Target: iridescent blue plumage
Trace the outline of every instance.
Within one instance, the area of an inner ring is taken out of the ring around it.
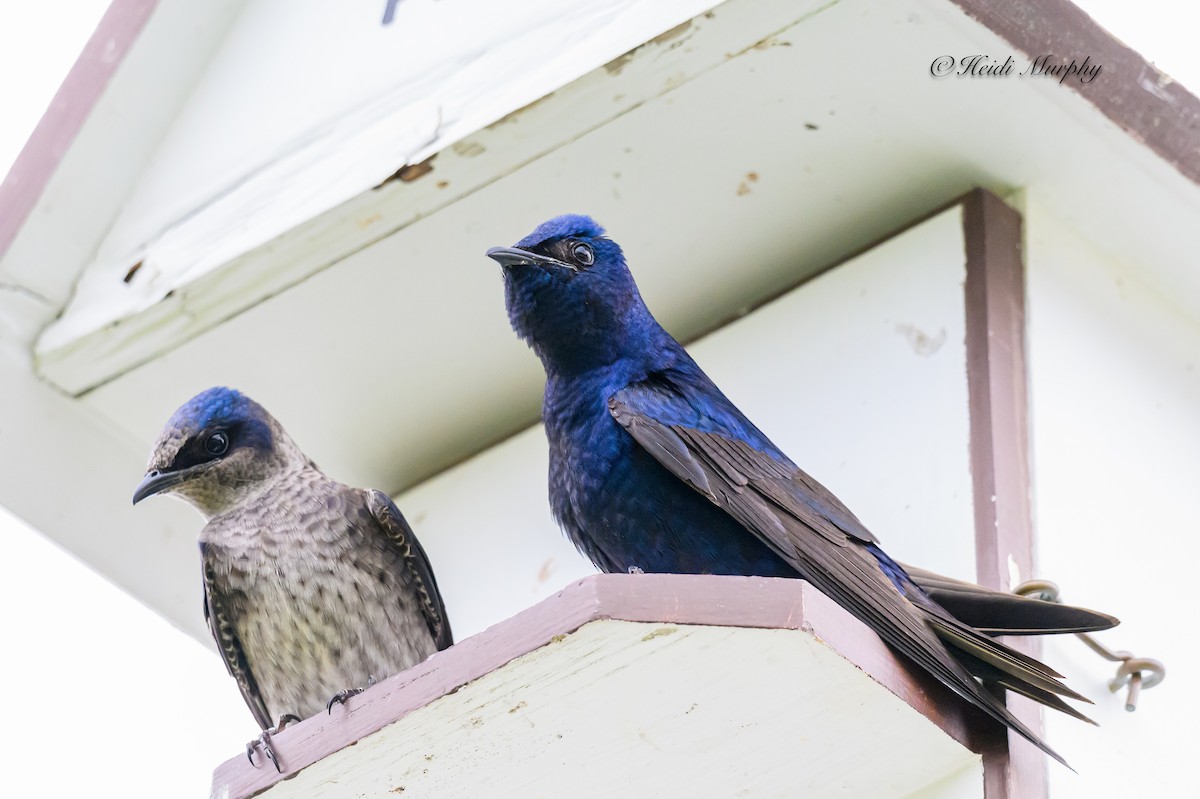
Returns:
[[[517,243],[517,247],[524,249],[533,249],[547,241],[567,237],[584,237],[592,239],[596,239],[604,236],[605,230],[588,215],[568,214],[556,217],[538,226],[534,231]]]
[[[1079,697],[1037,666],[953,616],[876,545],[874,537],[834,495],[801,470],[739,411],[647,310],[619,248],[589,216],[568,215],[545,222],[513,248],[494,248],[487,254],[503,265],[507,307],[513,328],[539,356],[547,373],[543,416],[550,453],[550,508],[570,539],[602,570],[804,577],[874,629],[884,639],[959,694],[1057,758],[1051,750],[976,681],[971,672],[1076,715],[1056,694]],[[999,614],[1012,602],[972,587]],[[1111,627],[1106,616],[1088,622]]]
[[[265,451],[270,450],[273,444],[271,427],[267,413],[260,405],[234,389],[223,387],[213,387],[198,394],[176,410],[167,423],[166,429],[171,430],[182,440],[190,438],[200,431],[219,427],[235,429],[239,434],[234,438],[237,445]],[[185,447],[179,454],[186,459],[189,453]],[[181,461],[173,465],[188,465]]]

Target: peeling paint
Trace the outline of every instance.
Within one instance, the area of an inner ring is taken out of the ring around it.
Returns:
[[[1165,89],[1175,82],[1170,76],[1156,69],[1151,65],[1145,65],[1138,77],[1137,82],[1142,89],[1163,101],[1174,104],[1176,99]]]
[[[648,633],[642,637],[641,641],[650,641],[656,638],[670,635],[676,632],[679,628],[675,627],[660,627]]]
[[[745,196],[751,192],[751,184],[756,183],[759,178],[758,173],[754,171],[751,171],[746,173],[744,180],[740,183],[736,193],[739,196]]]
[[[778,35],[788,28],[791,28],[835,6],[841,0],[833,0],[812,10],[799,19],[792,22],[786,28],[782,28],[766,36],[752,44],[737,51],[726,54],[725,59],[732,60],[741,56],[752,50],[757,50],[761,51],[775,45],[769,43],[773,41],[778,41]],[[791,46],[790,42],[778,46]]]
[[[131,282],[134,277],[144,264],[144,260],[139,260],[129,268],[123,278],[123,282],[127,284]]]
[[[406,164],[380,183],[374,186],[372,190],[379,190],[393,181],[412,182],[433,171],[433,162],[437,156],[436,152],[423,161],[415,164]]]
[[[528,111],[549,100],[555,96],[556,92],[551,92],[505,115],[487,127],[492,128],[505,124],[516,122],[520,117]]]
[[[686,20],[678,25],[649,40],[646,44],[659,45],[675,40],[692,28],[692,20]]]
[[[651,46],[659,46],[673,42],[667,49],[673,49],[682,45],[687,39],[679,39],[692,28],[692,20],[686,20],[678,25],[615,58],[604,65],[603,69],[609,74],[615,76],[620,75],[624,67],[642,50]]]
[[[412,182],[433,171],[432,163],[436,156],[436,154],[417,164],[406,165],[396,172],[396,176],[400,181],[407,182]]]
[[[615,76],[620,75],[624,67],[634,56],[638,48],[635,48],[615,58],[604,65],[603,68],[608,74]]]
[[[479,142],[471,139],[467,139],[453,143],[450,148],[453,153],[464,158],[474,158],[486,152],[486,148]]]
[[[769,36],[755,43],[752,47],[753,50],[763,51],[775,47],[792,47],[792,42],[781,40],[774,36]]]

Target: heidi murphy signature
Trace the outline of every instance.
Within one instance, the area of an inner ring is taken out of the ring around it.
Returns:
[[[1002,61],[986,55],[978,54],[961,57],[957,59],[949,55],[943,55],[934,59],[930,66],[930,74],[936,78],[950,77],[995,78],[1006,77],[1014,73],[1017,63],[1011,55]],[[1081,63],[1073,58],[1066,64],[1061,58],[1056,61],[1053,55],[1040,55],[1028,63],[1023,71],[1016,73],[1018,77],[1029,76],[1033,77],[1056,78],[1060,84],[1069,79],[1074,79],[1086,84],[1095,79],[1101,73],[1102,65],[1090,63],[1090,57],[1085,57]]]

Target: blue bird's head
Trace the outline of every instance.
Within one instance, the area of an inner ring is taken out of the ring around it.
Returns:
[[[168,421],[155,444],[144,479],[137,488],[133,498],[134,505],[147,497],[162,493],[174,493],[189,501],[209,517],[222,512],[258,490],[269,478],[282,472],[292,462],[305,459],[275,419],[260,405],[236,390],[216,386],[200,393],[181,406]]]
[[[564,214],[542,224],[513,247],[493,247],[486,254],[503,266],[508,314],[513,330],[536,351],[548,372],[586,370],[609,364],[644,347],[646,337],[661,330],[645,307],[618,243],[605,237],[603,228],[588,216]]]

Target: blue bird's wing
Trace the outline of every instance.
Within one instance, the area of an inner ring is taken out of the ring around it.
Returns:
[[[673,456],[670,463],[689,470],[689,477],[699,479],[700,462],[682,455],[689,445],[681,438],[666,431],[673,427],[694,432],[700,437],[691,444],[714,448],[708,460],[729,480],[741,485],[753,475],[787,483],[787,489],[774,497],[788,511],[816,522],[815,530],[837,544],[848,538],[864,543],[875,543],[877,539],[837,496],[793,463],[749,421],[689,359],[687,372],[658,372],[618,393],[610,404],[610,411],[617,416],[617,404],[632,412],[629,422],[651,439],[662,455]]]
[[[273,725],[256,680],[248,664],[244,651],[235,631],[230,610],[226,605],[227,594],[218,583],[216,575],[209,558],[206,545],[201,544],[203,588],[204,592],[204,617],[228,671],[233,676],[246,703],[257,723],[265,730]]]
[[[368,508],[389,544],[400,556],[408,571],[414,593],[419,597],[422,612],[439,652],[453,644],[453,638],[443,600],[439,590],[428,558],[408,523],[395,504],[385,493],[371,489],[367,494]]]
[[[986,663],[988,677],[1057,708],[1078,715],[1053,694],[1083,698],[1057,681],[1058,675],[1037,661],[995,641],[956,620],[914,586],[903,594],[897,584],[906,582],[904,571],[873,544],[874,538],[830,492],[784,457],[705,377],[661,372],[616,392],[609,400],[609,411],[620,426],[667,470],[736,520],[811,583],[874,630],[884,640],[972,704],[1014,730],[1060,762],[1065,762],[977,681],[963,663],[947,649],[947,642],[972,664]]]

